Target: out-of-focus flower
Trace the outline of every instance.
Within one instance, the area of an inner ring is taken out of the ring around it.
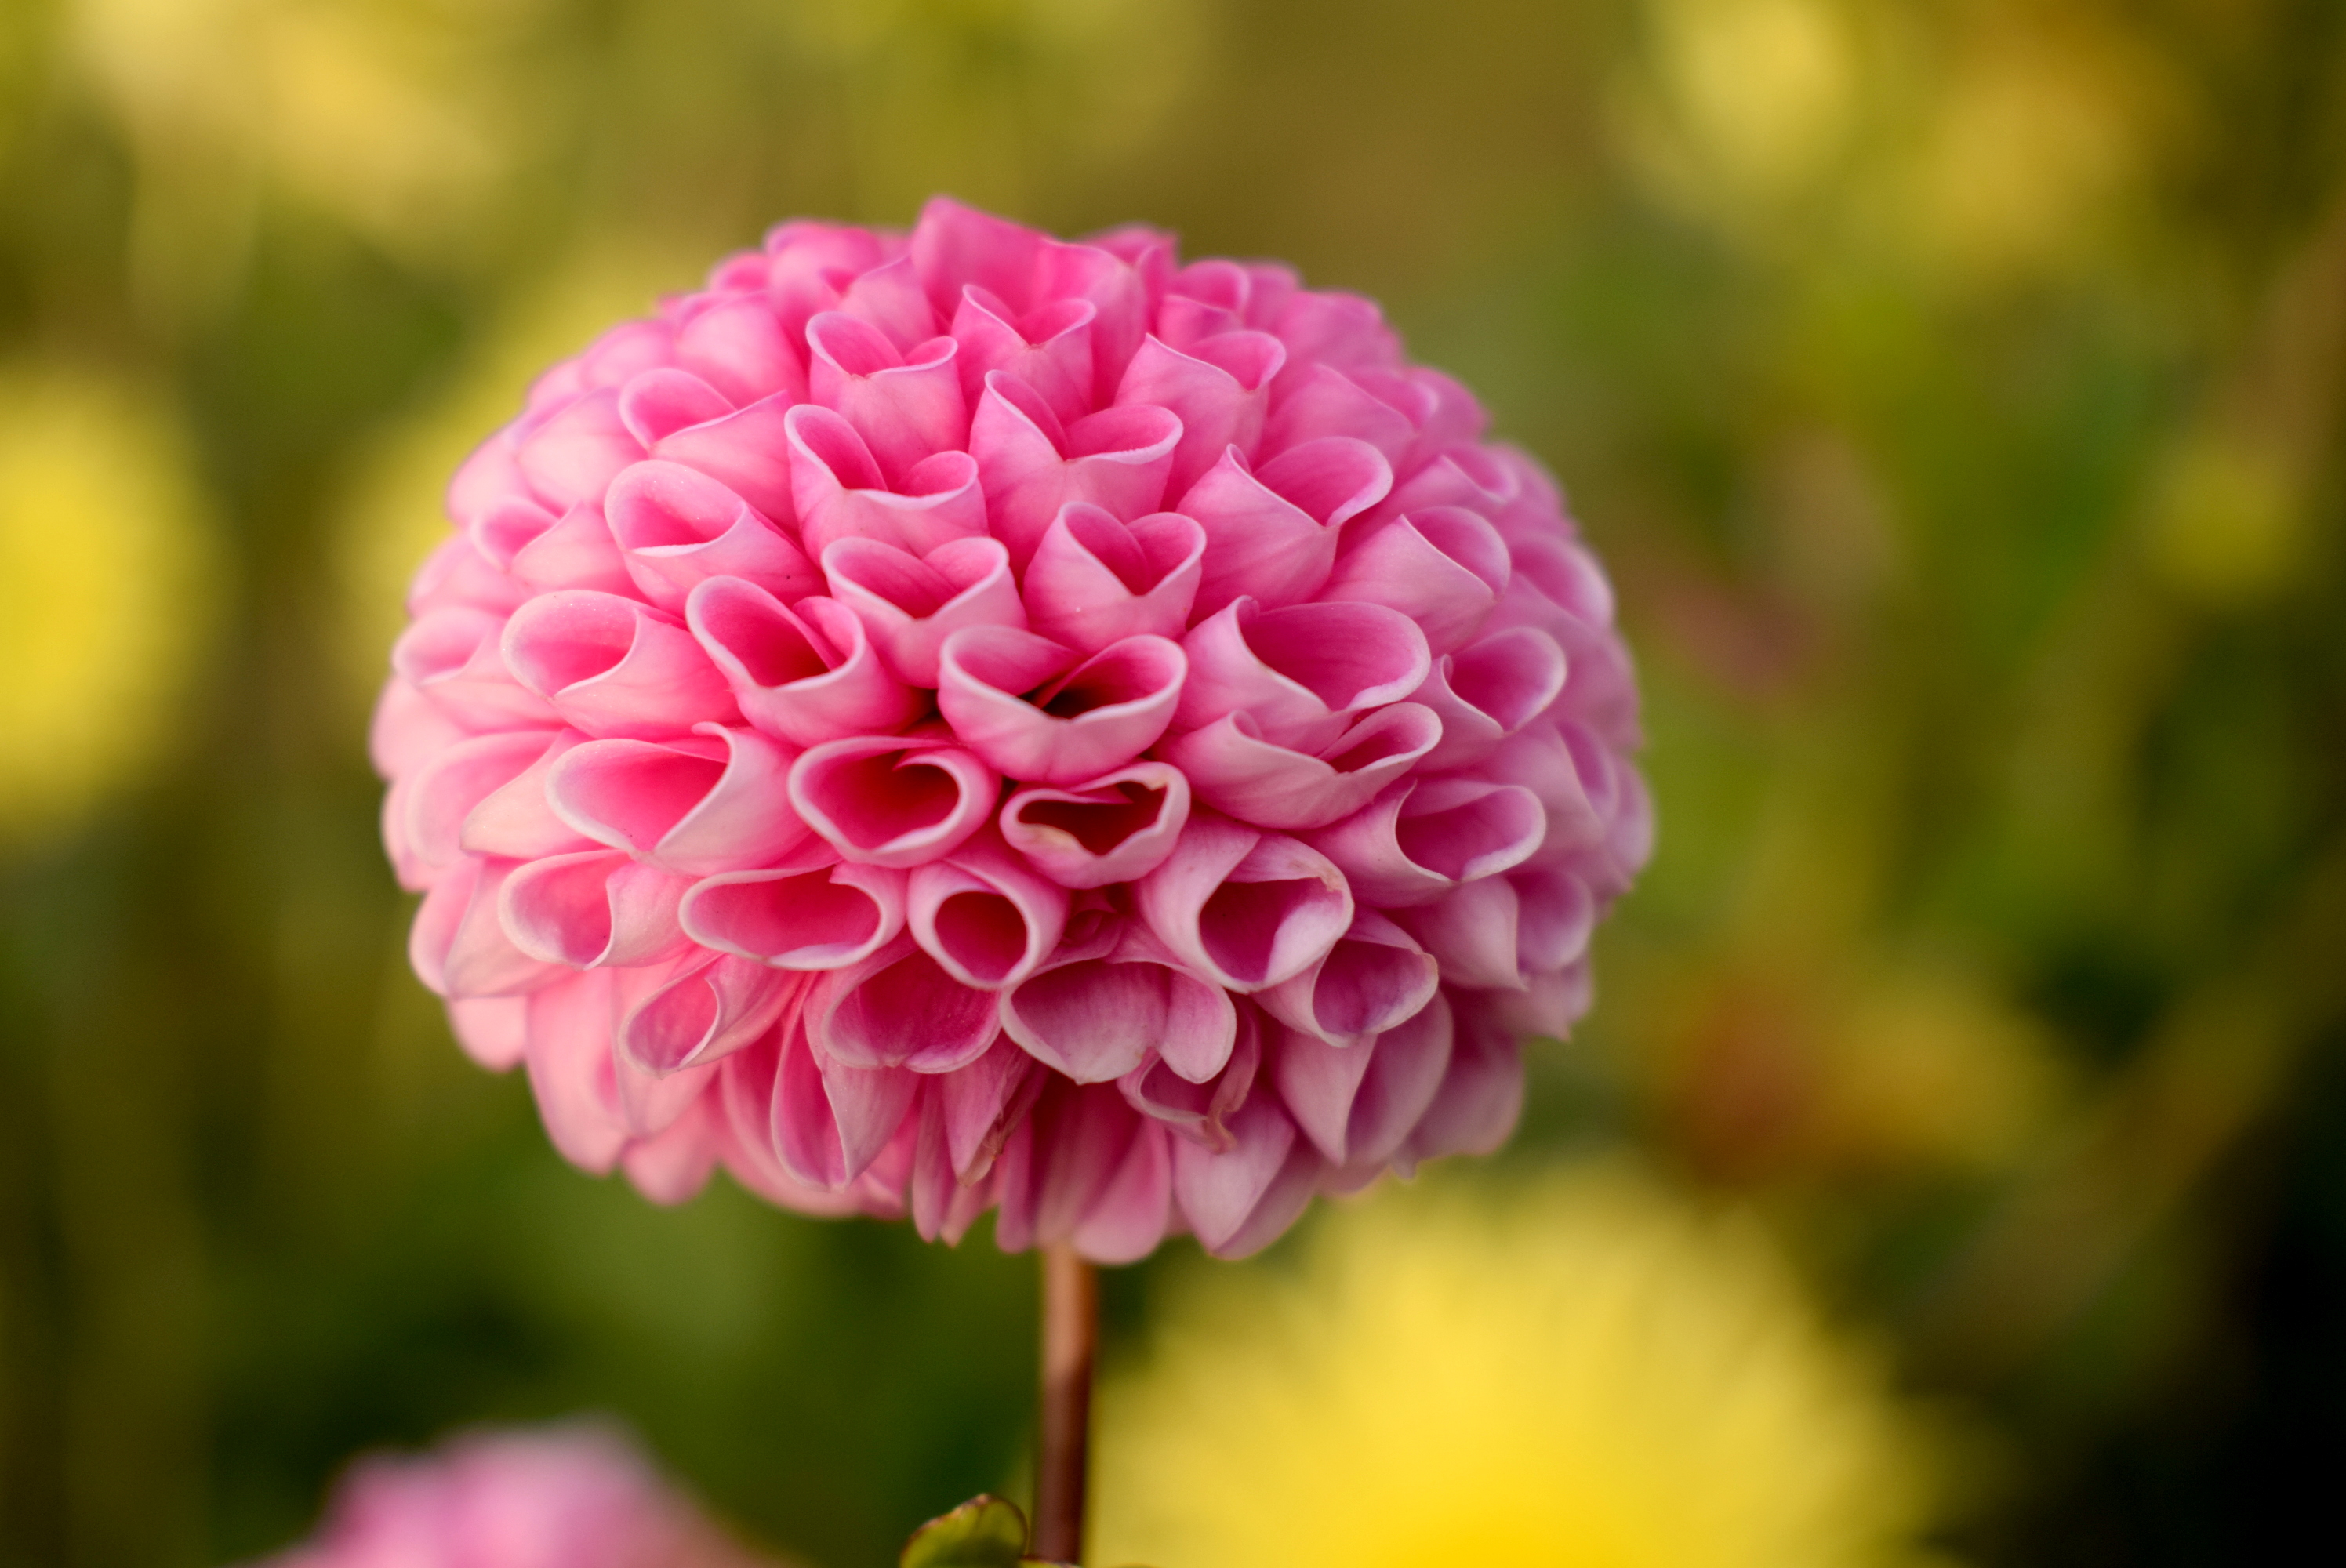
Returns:
[[[132,776],[172,732],[172,708],[211,612],[216,567],[212,543],[200,523],[201,503],[180,434],[162,413],[118,387],[72,371],[21,364],[0,371],[0,839],[20,839],[66,827],[108,789]]]
[[[1535,463],[1483,440],[1481,408],[1450,378],[1410,364],[1371,301],[1306,290],[1281,266],[1178,260],[1169,236],[1134,228],[1071,245],[940,199],[909,235],[798,222],[539,378],[522,414],[464,463],[447,497],[455,528],[418,575],[373,732],[391,856],[405,885],[424,892],[411,952],[471,1053],[495,1068],[525,1063],[557,1147],[667,1200],[695,1192],[717,1162],[770,1200],[812,1212],[909,1213],[924,1235],[955,1237],[990,1207],[1005,1247],[1065,1239],[1100,1261],[1137,1258],[1178,1230],[1227,1255],[1264,1246],[1321,1192],[1503,1140],[1515,1118],[1523,1033],[1563,1033],[1586,1007],[1590,930],[1649,852],[1634,684],[1605,578]]]
[[[1169,1568],[1415,1568],[1545,1562],[1669,1568],[1853,1567],[1912,1562],[1933,1489],[1931,1451],[1889,1397],[1873,1362],[1823,1326],[1783,1262],[1753,1227],[1697,1211],[1628,1172],[1605,1167],[1546,1181],[1494,1207],[1458,1191],[1419,1194],[1329,1219],[1297,1276],[1227,1276],[1205,1282],[1174,1309],[1148,1361],[1105,1395],[1097,1561],[1143,1560]]]
[[[337,1488],[316,1536],[255,1568],[746,1568],[776,1567],[728,1537],[669,1485],[624,1435],[600,1424],[580,1423],[528,1431],[484,1431],[460,1435],[433,1452],[413,1455],[378,1454],[359,1459]]]

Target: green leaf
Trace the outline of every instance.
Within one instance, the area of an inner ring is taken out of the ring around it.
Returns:
[[[899,1568],[1018,1568],[1024,1559],[1027,1531],[1025,1516],[1013,1503],[984,1494],[919,1527],[902,1552]]]

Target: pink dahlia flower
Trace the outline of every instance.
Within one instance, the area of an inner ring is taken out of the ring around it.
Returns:
[[[526,1068],[553,1140],[572,1161],[677,1201],[719,1166],[795,1210],[902,1216],[951,1240],[991,1207],[1003,1247],[1066,1241],[1098,1261],[1132,1260],[1178,1231],[1225,1255],[1267,1244],[1320,1192],[1504,1139],[1521,1099],[1520,1034],[1563,1033],[1586,1008],[1590,929],[1649,851],[1634,684],[1606,577],[1534,460],[1483,440],[1484,412],[1450,377],[1409,363],[1374,305],[1263,263],[1178,260],[1169,236],[1137,228],[1067,243],[940,199],[908,235],[795,221],[547,373],[451,484],[452,535],[420,570],[373,731],[390,851],[404,886],[423,891],[412,955],[478,1061]]]
[[[584,1424],[530,1431],[478,1432],[458,1437],[436,1452],[418,1456],[372,1455],[359,1461],[337,1488],[317,1536],[256,1568],[775,1568],[735,1543],[670,1488],[627,1441],[604,1427]]]

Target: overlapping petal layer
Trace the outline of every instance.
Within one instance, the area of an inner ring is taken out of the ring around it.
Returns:
[[[811,1212],[895,1215],[951,1240],[991,1208],[1005,1247],[1066,1240],[1102,1261],[1137,1257],[1174,1233],[1229,1254],[1266,1245],[1319,1193],[1503,1140],[1521,1098],[1520,1035],[1566,1031],[1586,1005],[1588,935],[1650,852],[1633,679],[1606,580],[1535,463],[1482,440],[1483,412],[1454,381],[1411,364],[1369,300],[1306,290],[1275,264],[1178,260],[1170,237],[1137,227],[1068,243],[939,199],[908,235],[796,222],[549,372],[451,484],[452,535],[420,573],[372,738],[392,783],[384,834],[402,883],[423,893],[411,949],[469,1053],[495,1069],[524,1064],[561,1152],[674,1202],[720,1166],[770,1201]]]

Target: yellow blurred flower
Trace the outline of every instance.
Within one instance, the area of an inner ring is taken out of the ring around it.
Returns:
[[[0,369],[0,842],[66,829],[107,789],[132,775],[166,742],[195,652],[213,610],[217,560],[180,433],[161,413],[119,388],[67,370],[22,365]]]
[[[1413,1568],[1555,1564],[1583,1568],[1817,1568],[1913,1563],[1935,1491],[1932,1447],[1888,1395],[1878,1366],[1824,1326],[1782,1259],[1749,1223],[1701,1211],[1624,1168],[1600,1166],[1553,1177],[1503,1202],[1476,1201],[1474,1186],[1391,1193],[1326,1222],[1296,1277],[1260,1269],[1217,1274],[1179,1302],[1148,1363],[1105,1398],[1097,1562],[1147,1561],[1159,1568]]]

